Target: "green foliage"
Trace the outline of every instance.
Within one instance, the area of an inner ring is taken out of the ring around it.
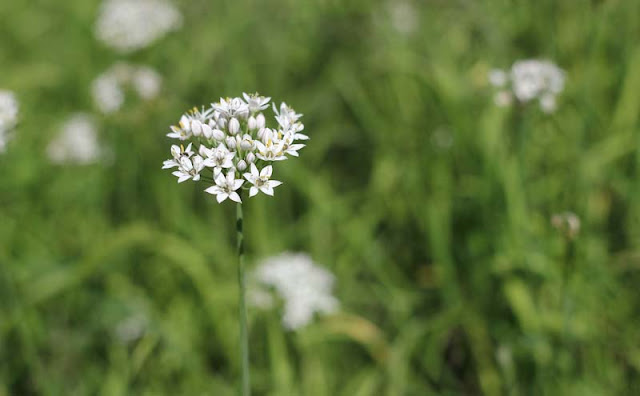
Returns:
[[[300,111],[311,141],[298,158],[278,164],[278,179],[285,182],[272,199],[261,195],[245,204],[245,239],[249,267],[262,257],[288,250],[305,251],[335,273],[342,314],[319,319],[299,332],[283,331],[278,312],[250,311],[252,380],[255,395],[631,395],[640,393],[640,292],[635,282],[640,265],[640,2],[631,0],[412,1],[419,26],[411,35],[398,34],[390,22],[390,3],[378,1],[286,0],[180,1],[185,20],[183,29],[128,57],[119,56],[95,40],[92,29],[99,3],[95,0],[0,1],[0,88],[13,89],[21,103],[21,121],[9,149],[0,159],[0,395],[233,395],[239,378],[237,294],[233,204],[219,205],[191,181],[179,186],[161,164],[169,155],[168,128],[185,109],[246,91],[263,93]],[[93,110],[89,92],[90,81],[118,59],[152,66],[164,76],[163,95],[148,103],[129,97],[123,111],[100,118],[100,139],[113,148],[114,162],[89,166],[53,166],[46,159],[45,146],[68,113]],[[567,71],[567,85],[554,115],[543,115],[536,106],[495,108],[486,79],[487,70],[530,57],[549,58]],[[576,240],[566,239],[549,224],[552,213],[573,210],[583,222]],[[143,323],[140,337],[122,336],[123,323]]]

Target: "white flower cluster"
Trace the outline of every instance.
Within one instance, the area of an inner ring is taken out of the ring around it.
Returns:
[[[18,120],[18,113],[19,105],[13,93],[7,90],[0,90],[0,152],[4,152],[7,144],[11,137],[11,133]]]
[[[300,132],[305,128],[299,120],[302,115],[297,113],[283,102],[279,108],[272,104],[277,127],[273,128],[267,127],[265,115],[261,112],[269,107],[270,98],[255,94],[249,95],[245,93],[242,98],[228,98],[212,104],[210,108],[199,110],[195,108],[182,116],[177,126],[171,126],[171,131],[167,136],[181,141],[187,144],[173,145],[171,149],[172,158],[163,162],[163,169],[178,168],[172,174],[177,176],[179,183],[190,179],[197,181],[201,179],[201,173],[207,168],[213,170],[211,179],[202,178],[214,184],[205,191],[216,196],[218,203],[228,199],[241,203],[241,198],[238,192],[246,180],[250,183],[249,198],[261,192],[268,195],[274,195],[274,187],[281,185],[280,181],[272,180],[272,162],[284,160],[291,156],[298,157],[298,151],[306,145],[295,142],[310,138]]]
[[[103,153],[97,138],[97,134],[96,127],[92,119],[88,114],[78,113],[71,116],[62,126],[60,132],[50,143],[47,148],[47,153],[50,160],[54,163],[60,164],[65,163],[90,164],[98,161]]]
[[[145,66],[137,66],[119,62],[97,77],[92,83],[91,88],[93,100],[100,111],[106,114],[113,113],[121,108],[125,100],[125,87],[131,86],[138,96],[145,100],[150,100],[157,96],[160,91],[162,82],[162,78],[157,72],[150,68]]]
[[[338,301],[332,294],[333,285],[335,280],[333,275],[323,268],[317,266],[307,254],[286,252],[267,259],[261,262],[252,274],[251,278],[253,282],[250,296],[254,305],[260,307],[267,307],[272,305],[268,295],[260,286],[273,288],[283,301],[284,305],[283,325],[288,329],[294,330],[305,326],[312,320],[315,313],[329,314],[335,312],[339,305]]]
[[[101,6],[95,28],[96,37],[107,45],[123,53],[131,52],[146,47],[169,32],[178,29],[182,24],[182,15],[172,4],[161,0],[105,0]]]
[[[565,72],[550,61],[531,59],[518,61],[513,64],[509,72],[499,69],[494,69],[489,72],[489,82],[495,87],[501,89],[496,94],[494,100],[498,106],[509,106],[513,101],[513,96],[522,103],[525,103],[537,99],[542,110],[547,113],[555,112],[556,106],[556,95],[563,91],[565,80]]]

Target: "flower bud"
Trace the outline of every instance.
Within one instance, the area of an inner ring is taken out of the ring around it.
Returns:
[[[206,124],[202,124],[202,134],[203,134],[205,138],[210,139],[212,136],[213,132],[212,128],[208,125]]]
[[[249,163],[254,163],[256,158],[254,153],[253,152],[249,152],[246,156],[246,162]]]
[[[243,171],[247,169],[247,164],[244,160],[240,160],[236,165],[236,169],[239,171]]]
[[[255,117],[254,116],[250,116],[248,120],[248,127],[251,131],[252,130],[256,129],[257,125],[257,121]]]
[[[262,139],[262,136],[263,138],[265,132],[265,128],[263,127],[258,130],[257,135],[258,139]]]
[[[253,149],[254,145],[254,143],[248,135],[244,135],[246,136],[241,140],[240,144],[240,148],[243,150],[249,150]]]
[[[200,136],[202,133],[202,124],[200,121],[196,120],[192,120],[191,123],[191,130],[194,136]]]
[[[275,135],[274,131],[269,128],[264,128],[263,136],[261,138],[264,144],[268,144],[275,136]]]
[[[179,146],[175,145],[172,145],[171,148],[171,153],[174,158],[178,158],[181,154],[181,150]]]
[[[224,132],[219,129],[214,129],[212,132],[212,136],[215,140],[220,141],[224,140],[225,136]]]
[[[240,129],[240,125],[239,121],[235,118],[231,118],[228,125],[228,130],[229,134],[234,135],[235,135],[238,133]]]
[[[217,122],[220,129],[224,129],[227,123],[227,121],[224,117],[220,117]]]
[[[234,137],[230,136],[229,135],[226,139],[226,144],[229,149],[235,149],[236,145],[236,141]]]
[[[257,116],[256,121],[256,127],[259,128],[264,128],[266,124],[264,115],[261,113],[260,112]]]

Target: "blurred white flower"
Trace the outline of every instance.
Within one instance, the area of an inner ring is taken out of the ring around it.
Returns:
[[[555,228],[567,237],[567,238],[572,239],[576,238],[580,231],[581,226],[581,222],[579,217],[575,213],[569,211],[555,214],[551,217],[551,225]]]
[[[147,100],[155,98],[159,94],[162,83],[162,76],[154,70],[146,66],[142,66],[134,70],[131,79],[133,87],[140,97]]]
[[[253,305],[259,307],[267,307],[271,306],[271,301],[260,287],[273,288],[282,299],[284,303],[284,314],[282,319],[284,327],[294,330],[305,326],[312,320],[315,313],[328,314],[335,312],[339,306],[338,300],[331,294],[335,280],[333,274],[321,267],[316,265],[307,254],[286,252],[262,261],[252,274],[252,290],[250,294]]]
[[[115,334],[119,341],[126,344],[140,339],[146,332],[149,326],[149,321],[146,315],[140,313],[132,315],[121,321],[115,326]]]
[[[18,120],[19,105],[12,91],[5,90],[0,90],[0,152],[4,152],[7,144],[11,137],[11,132],[16,125]]]
[[[162,77],[154,70],[146,66],[139,66],[118,62],[96,78],[92,83],[91,88],[92,97],[96,105],[101,112],[105,114],[109,114],[119,110],[123,106],[125,99],[125,89],[130,85],[142,100],[148,100],[152,99],[158,95],[162,84]]]
[[[413,5],[406,1],[400,1],[396,0],[391,2],[389,5],[391,23],[394,29],[399,33],[403,35],[409,35],[417,29],[418,25],[417,11]]]
[[[117,79],[115,75],[104,73],[106,74],[101,75],[92,82],[91,89],[92,94],[95,104],[102,113],[108,114],[119,110],[124,102],[124,92],[121,87],[120,83]]]
[[[489,72],[489,81],[494,87],[502,89],[494,96],[494,102],[499,106],[506,106],[510,105],[514,96],[519,102],[524,103],[537,99],[542,110],[548,114],[556,110],[556,96],[564,89],[565,76],[565,72],[561,69],[551,62],[542,60],[530,59],[517,61],[513,64],[509,73],[499,69],[494,69]]]
[[[146,47],[169,32],[178,29],[182,24],[182,15],[170,2],[159,0],[105,0],[101,6],[95,28],[96,37],[108,46],[122,53],[132,52]]]
[[[283,102],[279,107],[272,103],[272,108],[277,125],[273,128],[267,127],[265,116],[262,111],[269,109],[270,98],[262,96],[256,93],[251,95],[244,93],[242,97],[222,98],[207,109],[194,108],[181,116],[177,125],[170,126],[171,131],[167,137],[189,142],[186,150],[174,144],[171,149],[172,159],[164,161],[163,168],[179,167],[172,173],[182,181],[191,178],[195,181],[200,179],[201,168],[213,168],[213,180],[204,178],[204,180],[214,184],[204,191],[216,196],[219,203],[229,199],[236,202],[241,202],[243,176],[248,182],[243,190],[249,190],[249,197],[255,197],[259,191],[271,196],[275,193],[273,188],[283,183],[271,179],[273,168],[270,162],[280,161],[299,156],[299,151],[306,146],[297,141],[310,139],[300,132],[304,130],[304,125],[298,120],[303,116]],[[192,159],[192,146],[196,149],[199,155],[195,165]]]
[[[492,86],[500,88],[505,86],[507,84],[508,78],[507,73],[504,71],[500,69],[492,69],[489,73],[489,81]]]
[[[59,133],[49,144],[47,148],[47,153],[50,160],[54,163],[64,163],[89,164],[94,163],[100,160],[103,153],[97,137],[97,132],[95,124],[93,120],[88,114],[78,113],[69,117],[62,126]]]

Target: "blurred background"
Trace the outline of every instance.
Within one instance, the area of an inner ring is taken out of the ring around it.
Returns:
[[[294,330],[282,326],[282,307],[249,310],[252,383],[254,395],[632,395],[640,393],[640,244],[640,2],[631,0],[517,1],[418,0],[192,1],[9,0],[0,2],[0,90],[10,90],[19,107],[16,122],[5,121],[7,140],[0,159],[0,395],[234,395],[239,376],[234,204],[217,204],[200,183],[182,183],[161,167],[173,141],[165,136],[186,109],[255,90],[304,114],[305,133],[312,137],[298,158],[276,164],[277,179],[284,182],[273,198],[259,196],[244,205],[248,267],[286,251],[304,253],[336,277],[333,292],[341,308]],[[500,103],[488,77],[494,67],[508,71],[515,61],[532,58],[549,60],[565,71],[565,81],[553,111],[542,111],[537,101]]]

